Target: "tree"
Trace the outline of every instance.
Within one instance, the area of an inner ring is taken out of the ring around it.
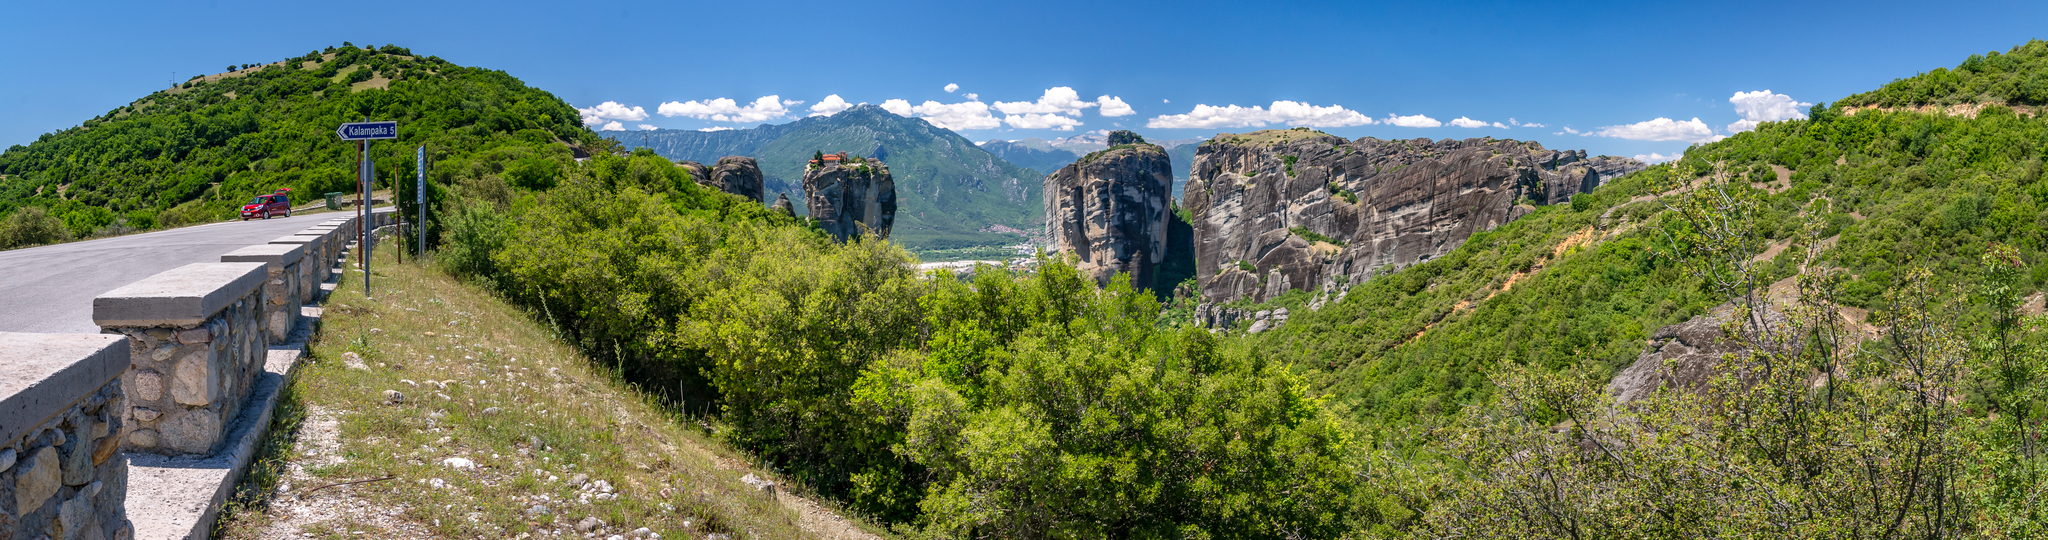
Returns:
[[[1145,142],[1144,138],[1131,131],[1125,130],[1112,131],[1108,136],[1108,145],[1112,147],[1117,146],[1133,144],[1141,144]]]

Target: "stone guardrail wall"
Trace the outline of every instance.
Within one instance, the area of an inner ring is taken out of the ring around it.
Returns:
[[[319,291],[319,284],[325,281],[332,269],[333,259],[325,259],[326,264],[322,264],[328,238],[324,236],[310,235],[292,235],[270,241],[270,245],[292,245],[299,246],[301,251],[301,260],[297,265],[299,276],[297,281],[299,304],[313,304]]]
[[[305,259],[303,246],[288,244],[266,244],[246,247],[221,256],[221,262],[264,262],[266,271],[263,289],[262,323],[269,344],[282,345],[289,342],[300,318],[301,294],[301,266]]]
[[[119,378],[129,364],[129,343],[118,336],[0,333],[0,371],[8,375],[0,381],[0,538],[125,539],[134,534],[125,509],[128,464],[119,454],[119,437],[124,421],[123,387]]]
[[[205,457],[220,450],[264,369],[270,345],[289,343],[299,325],[300,307],[318,300],[322,284],[333,276],[335,263],[364,224],[352,216],[330,220],[301,233],[224,254],[219,263],[197,263],[176,268],[105,293],[94,300],[93,315],[102,335],[0,333],[0,461],[0,538],[127,539],[137,534],[126,511],[129,462],[120,452],[137,451],[176,457]],[[395,215],[373,214],[369,226],[395,222]]]
[[[133,421],[124,433],[124,450],[188,456],[208,455],[218,448],[263,368],[267,355],[261,311],[265,303],[263,286],[268,276],[266,263],[196,263],[176,268],[100,295],[94,302],[94,320],[105,333],[126,335],[130,343],[132,364],[123,378]]]

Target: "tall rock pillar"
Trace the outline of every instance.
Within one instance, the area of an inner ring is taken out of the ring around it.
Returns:
[[[1151,288],[1158,267],[1166,258],[1172,179],[1171,165],[1166,150],[1120,130],[1111,137],[1117,144],[1068,165],[1043,180],[1047,234],[1054,249],[1077,255],[1080,269],[1101,284],[1107,284],[1116,273],[1129,272],[1136,287]]]
[[[865,232],[881,239],[888,237],[897,210],[897,200],[893,179],[885,163],[871,158],[848,157],[841,155],[807,165],[803,179],[809,216],[840,242],[859,237]]]

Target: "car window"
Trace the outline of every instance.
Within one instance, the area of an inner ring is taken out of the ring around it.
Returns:
[[[266,197],[259,196],[252,200],[249,204],[264,204],[268,202]]]

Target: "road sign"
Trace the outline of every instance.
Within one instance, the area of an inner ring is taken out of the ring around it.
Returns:
[[[381,121],[379,122],[369,122],[347,123],[340,126],[336,131],[337,136],[343,141],[355,141],[379,139],[395,139],[399,136],[396,131],[397,121]]]

